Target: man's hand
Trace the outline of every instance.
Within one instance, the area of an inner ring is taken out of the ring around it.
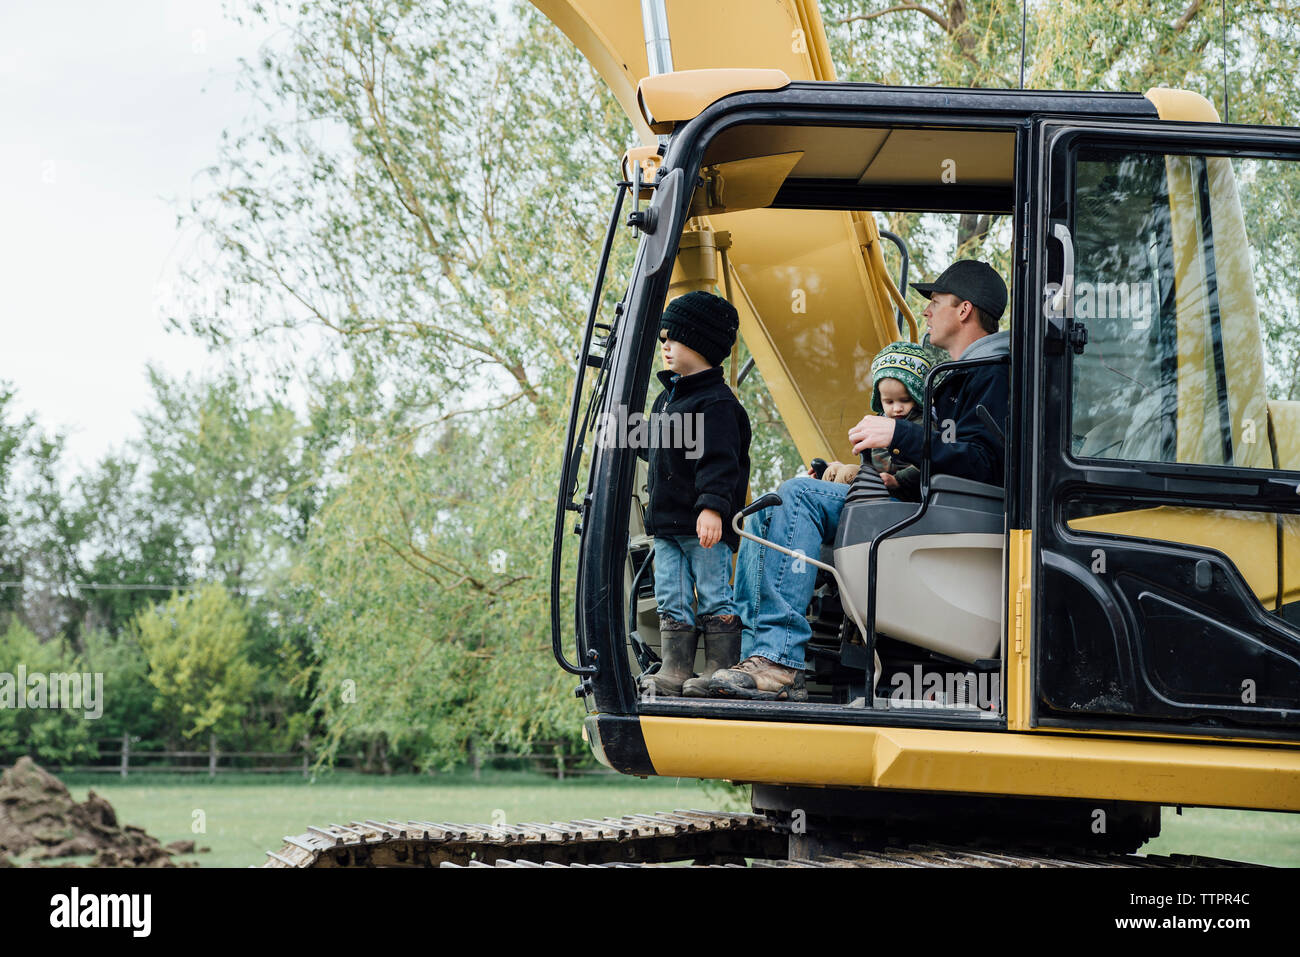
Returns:
[[[844,484],[851,484],[861,466],[841,463],[837,461],[830,463],[822,476],[823,480]]]
[[[701,547],[710,548],[721,540],[722,528],[722,521],[720,513],[711,509],[702,509],[697,519],[697,534]]]
[[[880,477],[883,483],[888,489],[897,490],[900,486],[900,485],[895,475],[887,472],[880,472]]]
[[[893,441],[896,421],[883,416],[867,415],[859,423],[849,430],[849,438],[854,443],[852,449],[856,453],[871,449],[888,448]]]

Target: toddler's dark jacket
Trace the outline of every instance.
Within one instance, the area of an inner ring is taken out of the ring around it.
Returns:
[[[871,466],[878,472],[887,472],[894,475],[898,483],[898,489],[891,494],[902,501],[920,502],[920,470],[918,466],[889,450],[876,449],[871,452]],[[923,417],[922,407],[917,403],[903,421],[921,424]]]

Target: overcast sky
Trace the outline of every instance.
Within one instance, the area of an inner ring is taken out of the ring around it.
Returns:
[[[220,0],[39,0],[5,0],[0,6],[0,215],[0,314],[3,318],[0,377],[16,388],[21,412],[34,412],[45,427],[68,430],[72,465],[86,466],[136,432],[135,412],[150,404],[144,365],[153,360],[174,375],[203,369],[207,360],[199,342],[163,328],[160,288],[199,244],[176,227],[176,213],[187,207],[198,171],[214,162],[221,129],[239,126],[250,113],[248,97],[234,89],[239,57],[252,57],[270,30],[245,31],[224,18]]]

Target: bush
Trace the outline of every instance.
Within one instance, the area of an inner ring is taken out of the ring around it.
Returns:
[[[81,671],[81,665],[67,650],[61,640],[43,642],[32,632],[11,618],[7,629],[0,637],[0,756],[8,763],[25,754],[42,763],[65,764],[95,757],[97,751],[95,740],[99,735],[99,721],[87,717],[87,707],[96,704],[86,695],[72,707],[54,707],[48,686],[41,691],[41,704],[28,699],[21,708],[18,684],[21,668],[32,688],[31,679],[40,676],[40,685],[47,685],[46,677],[53,673],[69,673]]]

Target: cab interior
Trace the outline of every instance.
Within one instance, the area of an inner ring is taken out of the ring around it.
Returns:
[[[871,360],[891,340],[920,340],[923,300],[905,284],[933,277],[919,275],[906,239],[885,228],[903,216],[926,235],[928,265],[939,270],[955,257],[962,215],[1010,241],[1017,131],[1008,128],[900,127],[830,127],[748,124],[729,128],[711,140],[704,153],[671,281],[669,298],[698,288],[727,297],[740,312],[742,344],[723,367],[758,431],[773,426],[756,420],[754,379],[760,377],[804,468],[813,460],[856,462],[846,431],[869,410]],[[936,476],[925,517],[912,529],[880,544],[875,620],[878,669],[873,695],[866,689],[868,654],[862,638],[870,542],[880,531],[917,512],[917,504],[898,502],[846,506],[835,543],[824,546],[821,560],[837,569],[839,577],[820,569],[808,616],[814,634],[806,651],[809,704],[779,707],[895,715],[922,720],[998,721],[1003,712],[1000,689],[1005,628],[1004,548],[1006,523],[1003,489],[952,477]],[[632,673],[654,666],[658,637],[650,538],[644,533],[645,463],[640,464],[635,482],[625,583]],[[642,707],[679,713],[753,707],[750,702],[663,697]],[[751,501],[793,475],[774,473],[751,449]]]
[[[916,341],[923,329],[901,290],[969,254],[955,239],[973,219],[998,236],[992,259],[1012,293],[1003,328],[1020,307],[1011,269],[1023,240],[1014,212],[1029,198],[1015,180],[1018,129],[990,122],[970,126],[745,124],[723,130],[703,149],[668,296],[700,288],[728,297],[740,314],[744,350],[726,364],[730,379],[748,409],[745,370],[751,359],[803,468],[815,458],[853,462],[846,432],[867,410],[870,362],[882,346],[898,338]],[[1252,480],[1249,470],[1300,470],[1300,397],[1276,391],[1277,371],[1263,345],[1262,303],[1300,322],[1293,282],[1252,268],[1252,231],[1267,202],[1299,169],[1291,159],[1162,147],[1158,140],[1149,148],[1124,143],[1083,149],[1070,159],[1065,181],[1079,278],[1102,288],[1119,271],[1150,284],[1150,307],[1140,321],[1121,315],[1086,316],[1091,344],[1074,359],[1064,397],[1068,432],[1061,437],[1070,460],[1218,468]],[[1007,521],[1003,490],[935,475],[924,519],[880,545],[874,608],[880,680],[869,692],[861,623],[868,602],[870,542],[917,507],[898,503],[845,511],[836,539],[821,556],[839,575],[821,573],[808,614],[814,635],[807,652],[809,705],[776,704],[788,715],[804,710],[908,722],[997,721],[1005,712]],[[1290,510],[1234,506],[1185,508],[1171,492],[1143,507],[1135,496],[1116,494],[1061,502],[1063,534],[1116,548],[1129,540],[1178,549],[1179,560],[1204,563],[1207,548],[1223,558],[1281,647],[1292,648],[1300,608],[1300,518]],[[637,479],[625,584],[632,672],[652,666],[657,627],[642,514],[644,472]],[[1215,695],[1156,689],[1177,705],[1143,705],[1144,684],[1163,680],[1141,660],[1142,674],[1086,701],[1067,680],[1063,698],[1043,706],[1088,711],[1109,707],[1202,721]],[[1049,609],[1044,666],[1104,675],[1106,658],[1124,654],[1132,624],[1090,646],[1068,610]],[[754,707],[756,703],[677,698],[645,704],[643,709],[699,714]],[[773,490],[794,471],[773,474],[755,457],[750,496]],[[1194,589],[1173,596],[1180,608],[1200,601]],[[917,275],[915,252],[925,245],[926,275]],[[885,228],[914,216],[908,231]]]

